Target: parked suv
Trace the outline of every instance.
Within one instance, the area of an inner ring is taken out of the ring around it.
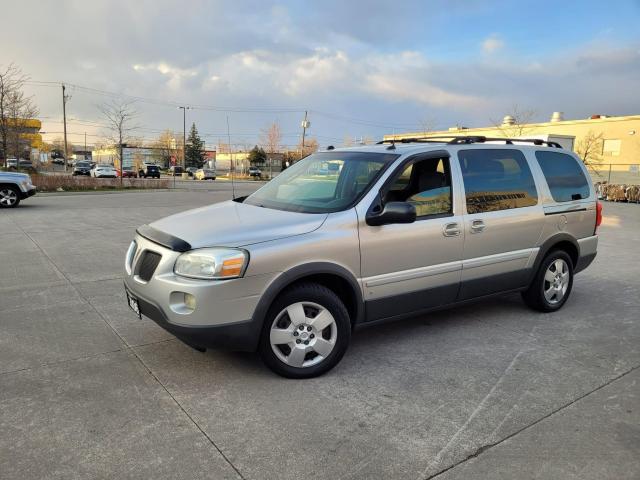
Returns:
[[[160,179],[160,170],[158,166],[154,164],[145,164],[138,173],[140,178],[149,178],[147,177],[156,178]]]
[[[315,153],[298,162],[251,195],[170,216],[139,228],[126,256],[125,286],[129,305],[199,351],[213,347],[260,352],[265,363],[278,374],[294,378],[314,377],[334,367],[345,353],[354,328],[415,315],[507,291],[520,291],[526,304],[541,312],[557,312],[569,298],[575,274],[587,267],[596,256],[601,208],[586,170],[578,156],[554,143],[516,140],[490,144],[483,136],[442,139],[424,139]]]
[[[13,208],[18,206],[20,201],[36,194],[36,188],[32,183],[31,177],[27,174],[0,171],[0,208]]]

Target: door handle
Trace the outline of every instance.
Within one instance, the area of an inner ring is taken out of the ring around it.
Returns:
[[[447,237],[452,237],[460,235],[461,231],[459,226],[458,223],[448,223],[443,226],[443,235]]]
[[[470,227],[471,233],[481,233],[486,227],[485,223],[481,220],[473,220]]]

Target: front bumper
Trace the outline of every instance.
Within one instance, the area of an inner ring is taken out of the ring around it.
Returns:
[[[31,187],[25,192],[21,191],[20,194],[20,198],[23,200],[30,197],[35,195],[37,191],[36,187]]]
[[[219,350],[242,351],[256,351],[260,335],[261,325],[258,321],[254,319],[233,323],[205,326],[198,326],[178,325],[170,322],[161,307],[149,300],[137,297],[140,313],[152,320],[164,329],[188,345],[199,350],[204,350],[210,348]]]
[[[125,287],[133,297],[138,299],[141,313],[186,343],[197,348],[222,348],[230,350],[252,351],[257,348],[262,323],[253,316],[260,298],[277,273],[258,275],[223,281],[190,279],[174,275],[173,270],[176,259],[181,253],[160,245],[137,234],[135,240],[137,247],[135,253],[127,262],[124,281]],[[140,270],[147,252],[158,253],[161,257],[149,281],[144,280]],[[191,310],[186,304],[185,293],[195,298],[195,309]]]

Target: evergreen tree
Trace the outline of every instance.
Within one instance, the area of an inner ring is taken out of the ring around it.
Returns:
[[[188,136],[185,152],[185,159],[186,167],[192,167],[201,168],[205,160],[204,143],[198,133],[195,123],[193,123]]]
[[[251,166],[263,166],[267,159],[266,153],[263,148],[256,146],[249,152],[248,158]]]

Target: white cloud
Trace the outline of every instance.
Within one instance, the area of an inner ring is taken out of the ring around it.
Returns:
[[[497,51],[502,49],[505,45],[503,40],[496,34],[492,34],[483,41],[481,45],[482,51],[487,54],[491,54]]]
[[[132,68],[134,71],[142,73],[149,72],[157,72],[167,79],[167,84],[171,89],[176,90],[180,89],[185,79],[196,77],[199,74],[198,69],[194,68],[185,69],[176,67],[166,62],[162,61],[163,62],[154,62],[147,64],[134,64]]]
[[[554,53],[519,52],[508,31],[485,31],[476,41],[479,56],[470,54],[458,32],[447,32],[434,9],[416,0],[412,8],[398,9],[393,3],[328,0],[310,3],[304,8],[283,1],[274,6],[254,0],[223,8],[219,2],[201,2],[195,10],[175,1],[141,2],[71,0],[39,4],[39,15],[30,15],[30,2],[12,2],[6,13],[8,19],[29,17],[33,24],[28,36],[21,35],[19,21],[6,21],[6,42],[0,50],[0,65],[14,61],[36,81],[65,81],[102,90],[187,104],[235,107],[233,122],[245,132],[259,132],[269,120],[279,117],[284,131],[298,132],[300,112],[259,114],[239,111],[278,106],[269,110],[318,110],[386,125],[408,124],[429,116],[442,128],[457,123],[479,126],[503,115],[514,103],[537,110],[544,119],[554,110],[564,110],[570,119],[600,111],[619,114],[636,113],[640,108],[637,86],[640,75],[640,54],[637,40],[603,42],[595,37],[592,43],[555,45]],[[182,128],[182,120],[171,105],[163,107],[162,102],[139,102],[140,123],[149,129]],[[97,121],[103,96],[69,87],[72,97],[66,115]],[[49,87],[29,86],[44,118],[56,123],[45,130],[61,131],[59,90]],[[389,131],[314,117],[312,123],[318,134],[342,138],[343,133],[380,135]],[[226,115],[195,109],[188,114],[203,133],[226,131]],[[451,8],[452,2],[439,2],[448,15],[468,12],[468,4]],[[61,26],[53,37],[49,32],[52,17]],[[91,33],[78,42],[77,25]],[[78,132],[77,141],[85,126],[75,125],[72,130]],[[475,2],[478,9],[485,9],[486,2]],[[432,51],[438,56],[430,57],[423,51]]]

